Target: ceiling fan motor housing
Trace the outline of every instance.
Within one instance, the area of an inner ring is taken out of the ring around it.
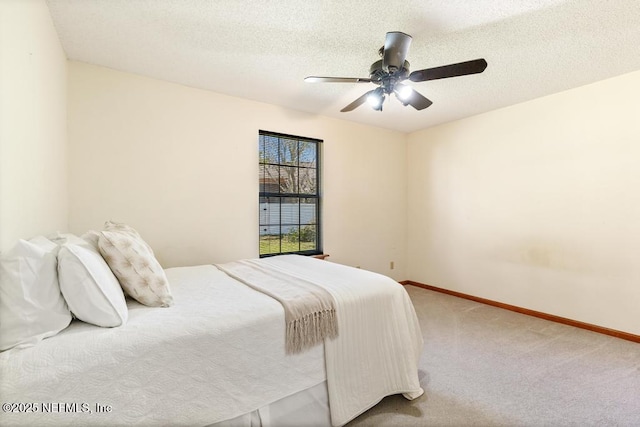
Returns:
[[[378,60],[371,65],[369,73],[372,82],[383,87],[385,93],[389,94],[393,92],[396,83],[400,82],[407,79],[409,74],[409,68],[410,66],[409,61],[405,60],[403,65],[404,66],[391,74],[383,69],[383,60]]]
[[[406,59],[404,62],[403,67],[393,73],[389,73],[383,69],[383,60],[379,60],[370,65],[369,75],[372,80],[380,80],[386,76],[393,75],[400,79],[406,79],[408,76],[410,68],[410,63]]]
[[[385,43],[382,49],[382,69],[392,74],[401,69],[404,65],[407,54],[412,40],[412,36],[399,31],[393,31],[386,34]]]

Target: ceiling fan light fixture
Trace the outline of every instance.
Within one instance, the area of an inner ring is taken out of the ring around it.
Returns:
[[[375,110],[382,111],[382,106],[384,102],[385,97],[382,88],[378,88],[370,93],[367,97],[367,103]]]
[[[413,89],[409,86],[401,84],[397,84],[394,91],[399,100],[403,102],[406,106],[406,101],[408,101],[413,93]]]

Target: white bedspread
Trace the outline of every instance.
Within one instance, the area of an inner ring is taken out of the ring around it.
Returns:
[[[170,308],[150,308],[129,301],[129,321],[124,327],[109,329],[76,322],[57,336],[46,340],[31,348],[0,353],[0,402],[5,403],[34,403],[38,413],[0,413],[0,425],[146,425],[201,426],[237,416],[322,382],[325,378],[323,347],[319,346],[300,355],[284,356],[284,311],[278,302],[232,279],[211,265],[166,269],[176,303]],[[111,412],[96,413],[96,404],[111,407]],[[55,413],[43,413],[42,403],[50,404]],[[85,403],[92,412],[83,412]]]
[[[326,381],[328,385],[332,424],[343,425],[390,394],[403,393],[411,399],[422,394],[417,375],[417,363],[422,347],[422,339],[413,307],[403,286],[384,276],[332,263],[300,256],[264,258],[264,263],[322,286],[335,297],[340,336],[301,354],[285,355],[284,311],[278,302],[231,278],[212,266],[183,267],[166,270],[176,304],[167,308],[151,308],[129,301],[129,322],[121,328],[101,328],[76,321],[57,336],[45,340],[33,348],[0,352],[0,402],[26,405],[14,407],[19,412],[0,412],[0,425],[153,425],[192,426],[205,425],[235,417]]]
[[[338,319],[339,335],[336,340],[325,340],[325,349],[329,398],[333,426],[341,426],[373,406],[387,395],[402,393],[409,399],[419,397],[424,392],[419,384],[417,367],[423,344],[422,336],[414,308],[404,287],[386,276],[333,263],[300,256],[281,256],[261,260],[272,266],[317,284],[331,292],[335,299]]]

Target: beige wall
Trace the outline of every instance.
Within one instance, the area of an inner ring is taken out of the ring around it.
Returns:
[[[640,93],[640,71],[631,74],[408,135],[311,115],[79,63],[66,63],[44,1],[8,0],[0,4],[0,251],[19,238],[64,229],[79,233],[99,227],[108,219],[131,223],[150,242],[165,267],[223,261],[257,256],[257,131],[261,129],[324,139],[324,249],[335,261],[536,310],[638,334],[637,308],[640,304],[640,198],[637,160],[640,156],[639,110],[634,94]],[[67,108],[70,146],[67,153]]]
[[[59,42],[45,2],[38,0],[3,0],[0,4],[0,250],[6,250],[19,239],[68,228],[67,216],[66,109],[66,58]]]
[[[105,220],[124,221],[134,226],[151,245],[164,267],[225,261],[258,256],[258,133],[259,129],[323,139],[324,231],[324,249],[334,261],[370,269],[403,280],[406,236],[406,138],[404,134],[302,113],[81,63],[69,62],[70,229],[76,233],[101,227]],[[390,270],[389,261],[395,261],[395,270]]]
[[[407,276],[412,280],[639,335],[640,279],[640,111],[637,99],[640,88],[640,71],[630,74],[415,133],[408,138],[408,234]]]

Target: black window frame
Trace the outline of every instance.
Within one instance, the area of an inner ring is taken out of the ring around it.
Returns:
[[[318,255],[322,254],[321,184],[321,145],[324,141],[319,139],[267,131],[259,130],[258,148],[259,152],[259,258],[287,254]],[[280,175],[283,168],[297,168],[298,178],[299,179],[300,169],[315,170],[315,193],[301,193],[299,180],[296,184],[297,192],[283,192],[280,180]],[[278,241],[279,247],[277,252],[270,252],[262,253],[262,233],[273,227],[278,227]],[[265,137],[278,139],[278,162],[268,162],[264,161],[261,149],[263,146]],[[284,162],[280,158],[282,152],[280,146],[283,140],[292,141],[298,141],[296,165]],[[315,168],[300,165],[300,142],[306,142],[314,144],[315,150]],[[283,199],[298,199],[298,210],[297,223],[290,222],[283,223]],[[301,250],[301,235],[300,230],[304,227],[310,225],[315,226],[315,249]],[[293,251],[283,250],[283,240],[289,233],[283,233],[284,228],[298,226],[298,250]],[[315,205],[315,224],[308,224],[303,222],[302,215],[300,210],[304,199],[314,199]],[[278,219],[276,223],[271,222],[263,223],[263,218],[271,219],[272,215],[264,213],[263,203],[264,199],[275,199],[279,201],[278,208]],[[264,169],[267,166],[278,168],[279,179],[277,184],[267,184]]]

